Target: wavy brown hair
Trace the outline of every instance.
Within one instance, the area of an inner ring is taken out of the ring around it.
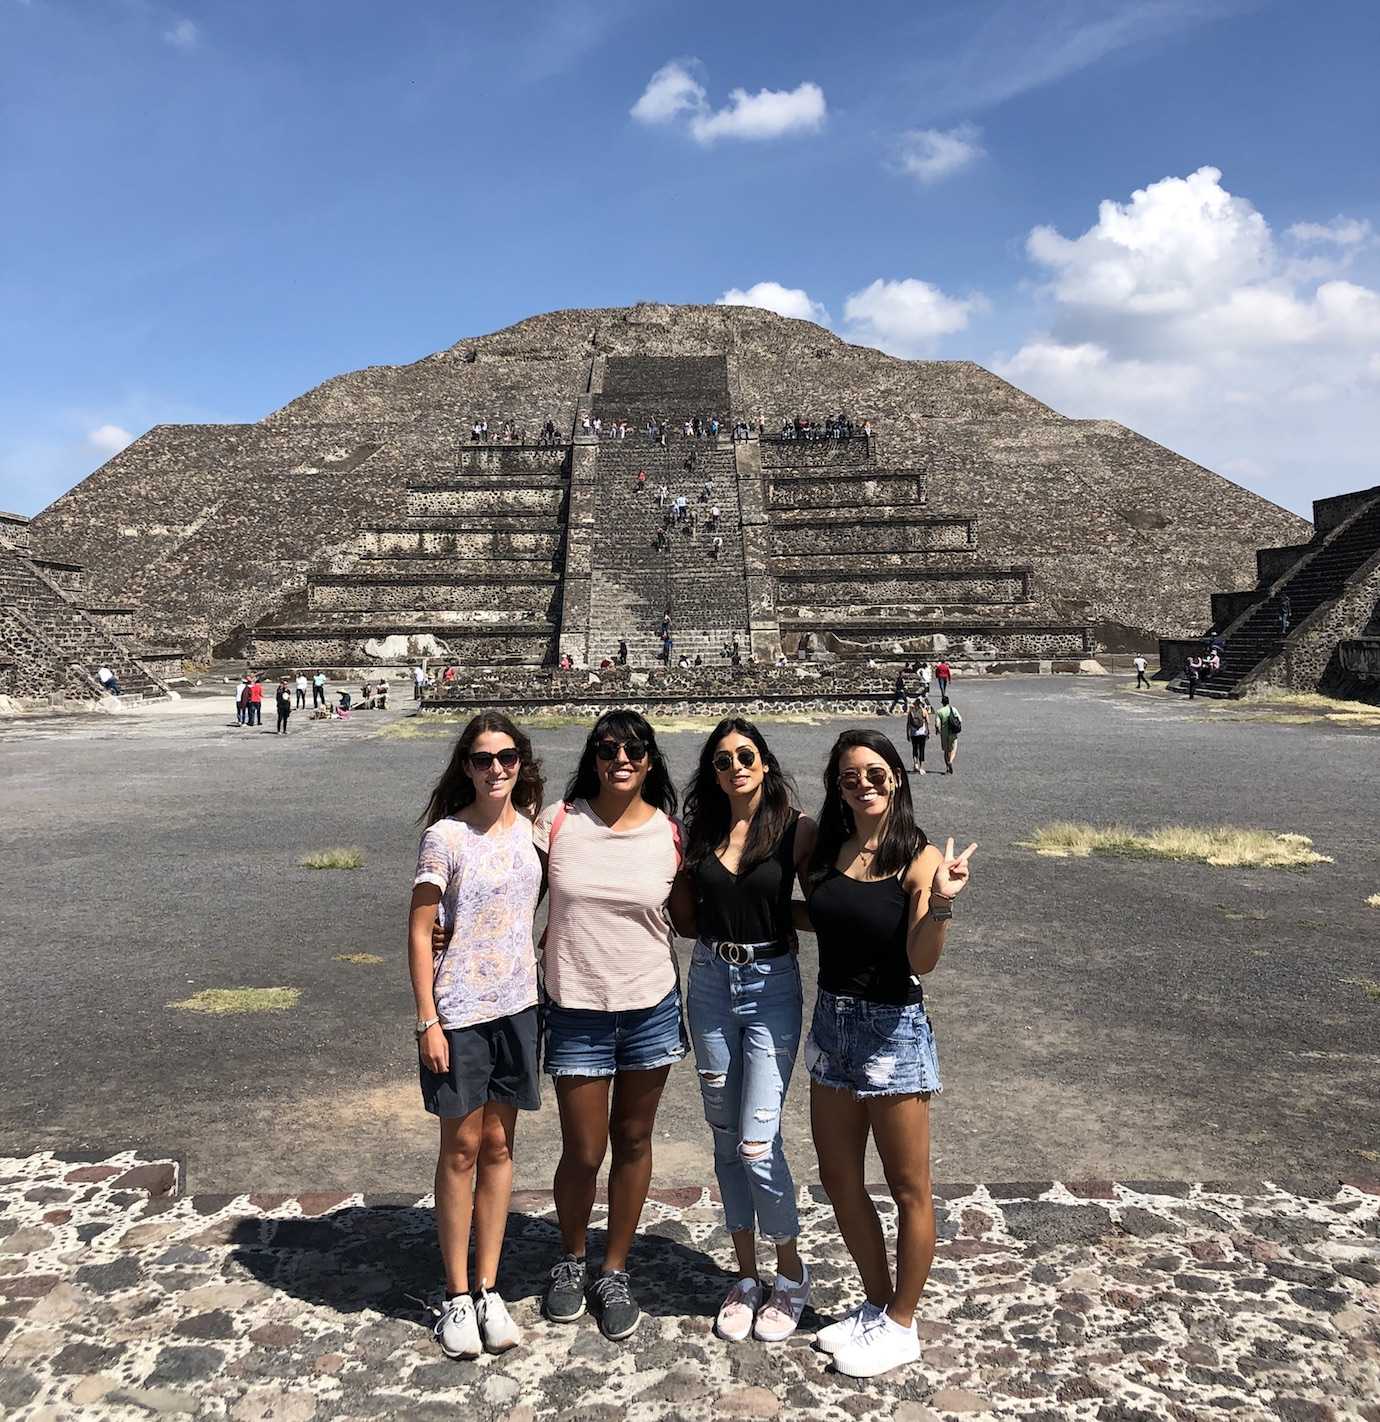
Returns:
[[[541,762],[535,757],[530,739],[514,722],[501,712],[485,711],[474,716],[461,732],[448,763],[432,792],[418,822],[427,827],[444,818],[455,815],[475,801],[475,790],[466,765],[475,742],[481,735],[491,732],[509,736],[520,755],[520,764],[512,795],[512,802],[516,808],[534,816],[542,808],[544,791]]]
[[[728,838],[731,822],[731,803],[720,785],[712,763],[719,744],[728,735],[735,732],[754,744],[765,772],[760,803],[751,823],[738,868],[740,876],[772,855],[797,813],[795,786],[781,768],[760,730],[751,721],[733,715],[722,720],[704,741],[694,778],[685,791],[682,820],[685,828],[685,859],[692,868],[713,855]]]
[[[666,761],[656,741],[654,728],[640,713],[627,709],[615,709],[601,714],[589,733],[577,767],[566,787],[564,798],[567,803],[579,798],[590,802],[598,795],[601,783],[596,763],[596,747],[602,739],[641,740],[647,747],[649,766],[642,787],[641,798],[671,816],[675,814],[678,800]]]
[[[902,873],[928,843],[925,832],[915,824],[908,774],[891,738],[871,729],[855,729],[842,732],[834,744],[824,772],[825,801],[819,816],[816,844],[808,866],[807,879],[815,884],[833,867],[843,843],[855,832],[855,819],[842,794],[838,777],[841,758],[848,749],[863,748],[873,751],[885,761],[892,773],[894,784],[883,830],[870,874],[879,880]]]

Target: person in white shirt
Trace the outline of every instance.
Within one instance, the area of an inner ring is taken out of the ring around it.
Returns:
[[[295,706],[299,709],[305,709],[306,695],[309,683],[305,674],[299,672],[296,677],[294,685],[295,693]]]
[[[1136,689],[1140,689],[1143,685],[1146,689],[1151,689],[1146,673],[1147,663],[1146,658],[1138,653],[1132,662],[1135,669],[1137,678],[1136,683]]]
[[[326,692],[327,678],[323,671],[319,670],[312,676],[313,702],[313,708],[327,705],[327,697]]]
[[[423,665],[419,664],[413,668],[414,692],[414,700],[420,700],[426,680],[426,672]]]
[[[97,677],[102,686],[108,693],[117,697],[121,694],[118,680],[112,670],[107,666],[102,665],[98,670]]]

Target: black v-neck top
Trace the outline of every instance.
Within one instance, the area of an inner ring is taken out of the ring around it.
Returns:
[[[699,936],[710,941],[761,943],[785,941],[791,937],[791,901],[795,874],[794,859],[799,813],[795,813],[772,853],[743,874],[733,875],[712,852],[693,869],[696,892]]]

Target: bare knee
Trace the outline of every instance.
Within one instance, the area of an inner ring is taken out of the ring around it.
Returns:
[[[442,1147],[437,1167],[450,1176],[468,1176],[474,1169],[481,1150],[481,1141],[477,1137],[472,1140],[456,1140]]]
[[[928,1175],[917,1175],[894,1178],[888,1177],[889,1192],[896,1204],[899,1212],[919,1214],[932,1213],[933,1207],[932,1189]]]
[[[497,1125],[493,1128],[486,1127],[478,1154],[478,1162],[481,1167],[492,1169],[509,1165],[513,1159],[507,1132]]]
[[[625,1163],[649,1157],[652,1149],[651,1129],[642,1126],[622,1125],[614,1128],[611,1132],[611,1145],[613,1157],[616,1162]]]

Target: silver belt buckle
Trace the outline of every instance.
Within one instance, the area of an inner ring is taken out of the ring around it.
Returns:
[[[722,942],[717,945],[717,950],[722,958],[731,965],[744,966],[751,964],[754,960],[755,954],[752,946],[731,942]]]

